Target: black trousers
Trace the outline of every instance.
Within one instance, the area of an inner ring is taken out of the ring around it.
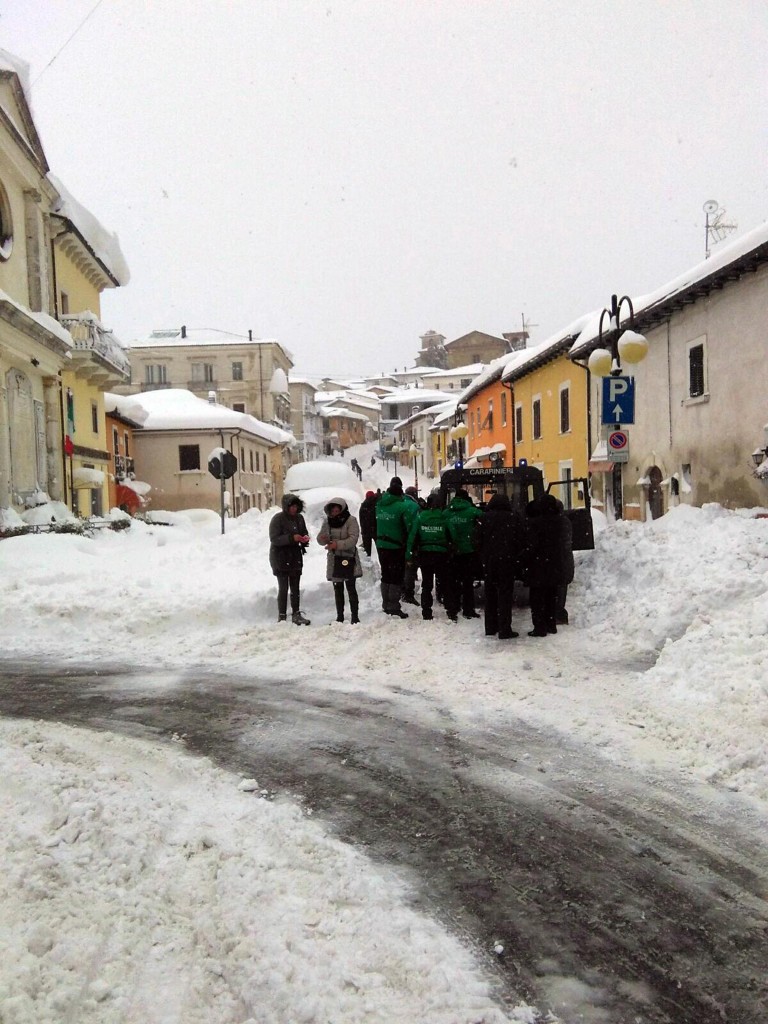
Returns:
[[[381,582],[386,585],[392,585],[403,586],[405,567],[405,548],[391,549],[383,548],[376,545],[381,569]]]
[[[286,573],[277,574],[278,586],[278,615],[287,615],[287,610],[288,592],[290,586],[291,611],[295,613],[300,610],[300,575],[290,575]]]
[[[484,584],[485,590],[485,635],[498,635],[502,639],[511,637],[512,629],[511,620],[513,603],[514,579],[494,580],[486,579]]]
[[[422,582],[420,600],[423,618],[431,618],[434,601],[433,590],[436,584],[440,592],[444,586],[444,577],[448,560],[448,555],[437,552],[422,552],[419,557]]]
[[[444,594],[444,601],[446,612],[450,615],[457,615],[460,609],[465,615],[475,612],[474,582],[478,575],[478,559],[476,553],[455,555],[450,559],[445,577]]]
[[[558,586],[547,584],[543,585],[531,585],[530,590],[530,604],[533,627],[535,631],[545,632],[556,629],[557,602]]]

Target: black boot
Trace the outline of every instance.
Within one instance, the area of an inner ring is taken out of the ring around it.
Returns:
[[[337,614],[336,621],[344,623],[345,600],[344,595],[343,584],[334,584],[334,591],[336,610]]]
[[[400,605],[400,601],[402,590],[399,584],[390,584],[388,587],[389,596],[388,605],[388,614],[403,619],[408,618],[408,614],[401,609]]]

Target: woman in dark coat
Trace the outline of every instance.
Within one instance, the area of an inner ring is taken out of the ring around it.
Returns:
[[[558,590],[562,585],[568,582],[569,568],[566,552],[566,533],[565,516],[558,508],[558,500],[549,493],[528,506],[528,542],[526,552],[526,560],[530,589],[530,603],[533,628],[528,635],[539,637],[557,633],[556,625]]]
[[[511,628],[511,620],[515,577],[519,575],[522,555],[525,544],[525,527],[521,516],[511,508],[507,495],[495,494],[489,500],[480,529],[480,550],[484,571],[485,603],[485,634],[489,636],[498,635],[499,639],[512,639],[520,635]]]
[[[351,615],[350,624],[359,624],[359,599],[356,587],[356,578],[363,575],[357,548],[360,530],[357,520],[349,511],[346,501],[341,498],[332,498],[324,507],[326,519],[317,536],[317,542],[325,547],[327,552],[327,567],[326,578],[333,584],[337,616],[336,622],[344,622],[345,600],[345,584],[348,595]],[[345,556],[349,563],[350,575],[337,575],[337,556]]]
[[[289,587],[293,623],[299,625],[309,625],[310,621],[300,612],[300,579],[303,568],[303,555],[310,540],[303,514],[303,501],[295,494],[286,494],[282,500],[282,511],[273,516],[269,528],[270,544],[270,566],[278,581],[278,621],[285,621],[287,617],[287,603]]]

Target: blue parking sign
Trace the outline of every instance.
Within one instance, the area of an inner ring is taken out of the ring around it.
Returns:
[[[602,399],[602,424],[634,424],[634,406],[635,402],[634,377],[609,376],[603,378]]]

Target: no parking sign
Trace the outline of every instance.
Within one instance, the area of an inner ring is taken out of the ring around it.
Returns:
[[[609,461],[616,462],[627,462],[629,458],[629,438],[627,432],[622,430],[617,430],[612,432],[608,435],[607,442],[607,451]]]

